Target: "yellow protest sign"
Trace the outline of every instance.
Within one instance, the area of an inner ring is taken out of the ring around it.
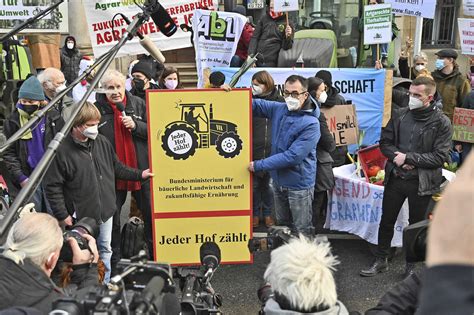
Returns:
[[[147,97],[150,159],[150,166],[155,175],[152,181],[152,206],[154,214],[154,235],[155,255],[157,260],[174,264],[192,264],[199,263],[199,247],[202,243],[195,235],[224,235],[229,232],[233,235],[245,235],[245,247],[251,235],[250,220],[252,206],[251,201],[252,183],[247,167],[251,159],[251,97],[249,89],[236,89],[230,92],[215,90],[158,90],[148,92]],[[250,262],[248,251],[222,249],[222,262]],[[223,247],[241,246],[240,241],[227,243]],[[221,242],[217,239],[213,241],[220,246]],[[188,222],[200,222],[193,224]]]

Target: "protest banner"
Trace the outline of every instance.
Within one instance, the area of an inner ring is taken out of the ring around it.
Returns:
[[[462,142],[474,143],[474,110],[470,109],[460,108],[456,107],[454,110],[453,119],[453,140],[457,141]]]
[[[461,46],[462,54],[467,55],[474,55],[474,19],[467,19],[459,18],[458,20],[458,24],[460,40]]]
[[[94,54],[96,58],[110,50],[118,41],[122,34],[126,31],[127,25],[124,19],[119,16],[112,21],[113,17],[118,13],[124,14],[131,20],[138,13],[143,11],[133,3],[135,1],[127,0],[123,0],[119,2],[111,2],[107,0],[92,0],[83,2],[84,9],[88,24],[89,33]],[[163,0],[159,2],[166,10],[174,21],[178,28],[177,32],[170,37],[164,36],[151,19],[147,22],[139,29],[142,34],[149,36],[158,48],[163,51],[191,47],[190,32],[183,31],[179,26],[183,24],[190,26],[193,13],[195,9],[204,8],[211,10],[216,10],[218,5],[218,0]],[[139,43],[138,37],[134,37],[118,52],[117,57],[128,55],[132,55],[146,53]]]
[[[55,4],[57,2],[53,0],[44,0],[40,1],[36,0],[4,0],[0,2],[0,33],[6,33],[16,26],[22,23],[26,20],[36,15],[40,12]],[[50,13],[41,19],[28,26],[22,33],[49,33],[53,32],[68,33],[68,2],[65,1]]]
[[[250,93],[248,89],[235,89],[229,93],[219,90],[163,90],[149,91],[147,97],[148,127],[151,169],[160,176],[155,176],[151,182],[154,234],[155,256],[158,260],[174,264],[199,264],[199,246],[206,241],[215,241],[222,250],[222,263],[252,262],[246,243],[251,238],[252,192],[251,174],[246,169],[251,160],[251,116]]]
[[[216,12],[205,10],[196,10],[193,17],[194,44],[196,57],[196,67],[198,73],[202,73],[203,69],[214,67],[228,67],[232,58],[235,54],[242,31],[247,19],[242,15],[234,13],[222,12]],[[202,74],[198,78],[198,87],[203,87]]]
[[[332,134],[336,143],[336,146],[343,146],[353,144],[357,144],[359,139],[358,130],[357,118],[355,109],[355,105],[339,105],[328,108],[321,108],[321,112],[323,112],[326,118],[329,130]]]
[[[298,11],[298,0],[274,0],[274,11],[277,12],[283,12]]]
[[[403,15],[420,17],[432,19],[434,18],[436,6],[436,0],[386,0],[383,2],[392,5],[392,13],[399,15]]]
[[[392,12],[390,4],[379,4],[375,5],[368,5],[364,6],[364,45],[388,43],[392,41]]]
[[[463,0],[463,7],[464,15],[469,16],[474,16],[474,0]]]
[[[385,74],[389,72],[384,71],[386,70],[341,68],[327,68],[326,70],[331,72],[333,80],[333,86],[345,97],[346,101],[350,101],[355,104],[358,124],[360,130],[365,130],[365,136],[362,143],[366,145],[376,144],[379,140],[384,116],[384,111],[390,113],[390,107],[384,105]],[[292,74],[300,75],[306,78],[315,76],[318,71],[324,69],[316,68],[265,68],[270,74],[274,80],[277,89],[282,92],[284,88],[284,83],[287,77]],[[235,87],[251,87],[251,78],[257,72],[263,70],[258,68],[251,68],[240,79]],[[237,72],[238,68],[213,68],[213,71],[221,71],[226,77],[226,83],[228,83],[233,75]]]

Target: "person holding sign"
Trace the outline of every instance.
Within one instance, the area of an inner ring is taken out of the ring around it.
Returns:
[[[413,80],[409,90],[410,96],[409,107],[396,111],[382,132],[380,143],[380,148],[382,152],[388,159],[385,169],[384,191],[382,205],[382,215],[378,233],[378,245],[375,253],[376,257],[372,265],[366,269],[359,271],[361,276],[370,277],[388,270],[387,258],[390,252],[391,243],[394,233],[394,226],[404,201],[408,198],[409,208],[409,223],[412,224],[425,219],[427,208],[433,194],[439,193],[442,180],[442,165],[448,160],[453,130],[448,118],[436,106],[433,100],[436,89],[436,84],[432,79],[425,77],[420,77]],[[405,276],[410,275],[413,271],[414,265],[406,263]]]
[[[472,148],[473,144],[472,143],[456,141],[453,143],[455,144],[454,148],[459,154],[460,152],[461,163],[466,160]],[[465,109],[474,110],[474,91],[469,94],[466,97],[463,102],[462,106],[460,106],[460,107]],[[470,117],[464,117],[464,119],[458,119],[461,120],[463,124],[469,122],[471,126],[474,124],[471,119],[468,118]],[[455,118],[454,122],[455,126],[458,123]]]
[[[291,49],[293,44],[294,30],[293,24],[291,22],[287,22],[284,13],[274,11],[274,0],[271,0],[266,4],[269,5],[269,9],[265,15],[259,20],[251,39],[248,51],[249,55],[253,55],[259,53],[263,55],[264,59],[264,66],[269,67],[277,67],[280,49],[287,50]]]
[[[286,79],[284,91],[285,103],[253,98],[252,105],[254,116],[271,119],[272,125],[272,134],[271,157],[251,162],[248,168],[250,172],[270,171],[274,186],[276,219],[279,225],[290,226],[294,232],[310,235],[313,233],[312,218],[312,205],[316,175],[316,146],[320,138],[319,110],[309,97],[307,79],[297,75],[292,75]]]

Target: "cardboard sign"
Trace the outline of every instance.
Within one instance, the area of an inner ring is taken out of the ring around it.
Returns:
[[[463,142],[474,143],[474,110],[455,107],[454,111],[453,120],[453,140]]]
[[[461,44],[462,54],[467,55],[474,55],[474,19],[463,19],[459,18],[458,20],[458,24],[460,40]]]
[[[274,11],[277,12],[281,12],[298,11],[298,0],[274,0]]]
[[[434,18],[436,5],[436,0],[408,0],[410,1],[402,0],[385,0],[384,2],[392,5],[392,12],[397,15],[403,15],[420,17],[432,19]]]
[[[336,143],[336,146],[341,146],[353,144],[358,144],[358,129],[357,118],[354,105],[337,105],[330,108],[320,108],[326,117],[327,122],[330,132],[332,133]]]
[[[364,45],[372,44],[376,44],[389,43],[392,41],[392,10],[390,4],[379,4],[375,5],[368,5],[364,6]]]
[[[251,173],[246,169],[251,160],[251,106],[249,89],[235,89],[230,92],[219,90],[164,90],[148,91],[147,96],[150,160],[150,167],[156,175],[151,181],[153,217],[155,258],[159,261],[176,265],[199,264],[199,248],[203,242],[210,241],[214,242],[221,248],[222,263],[236,263],[251,262],[252,258],[247,248],[247,242],[251,238],[252,192]]]

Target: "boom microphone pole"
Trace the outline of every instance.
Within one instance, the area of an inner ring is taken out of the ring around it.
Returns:
[[[36,167],[33,171],[26,186],[22,188],[4,218],[0,223],[0,239],[2,244],[7,234],[12,222],[16,219],[20,208],[25,201],[37,188],[41,180],[56,154],[57,149],[70,130],[76,117],[113,60],[120,49],[127,41],[133,38],[141,25],[147,20],[148,16],[144,14],[138,14],[133,19],[126,32],[121,38],[119,42],[109,51],[91,83],[91,85],[77,105],[70,118],[49,144],[47,149]]]

